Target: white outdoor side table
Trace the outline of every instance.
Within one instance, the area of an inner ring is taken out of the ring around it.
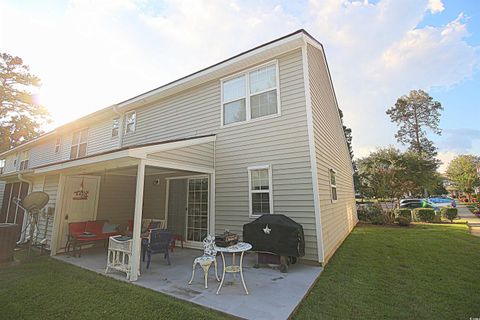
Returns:
[[[244,253],[252,248],[251,244],[244,242],[240,242],[235,245],[227,247],[221,247],[215,246],[216,250],[221,253],[222,260],[223,264],[223,269],[222,278],[219,286],[216,293],[219,294],[221,288],[224,282],[225,277],[225,273],[240,273],[241,278],[243,286],[247,295],[248,295],[248,291],[244,280],[243,273],[243,259]],[[232,260],[232,265],[226,266],[225,260],[224,253],[233,253]],[[240,258],[239,265],[235,265],[235,257],[236,253],[241,253]]]

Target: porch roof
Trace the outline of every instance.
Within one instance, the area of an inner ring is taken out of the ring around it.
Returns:
[[[131,165],[140,159],[148,159],[149,155],[161,152],[212,142],[216,140],[216,135],[213,134],[199,136],[182,138],[144,144],[127,146],[99,153],[93,154],[80,158],[61,161],[31,168],[30,173],[36,174],[62,170],[81,166],[98,164],[111,161],[116,162],[117,166]],[[205,171],[209,171],[208,168],[201,168]],[[158,162],[158,160],[151,160],[151,162]],[[195,169],[193,168],[183,168],[186,169]]]

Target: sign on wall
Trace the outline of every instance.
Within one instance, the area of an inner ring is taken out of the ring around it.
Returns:
[[[88,190],[84,190],[84,178],[82,178],[79,189],[73,192],[73,200],[88,200],[89,195],[89,191]]]

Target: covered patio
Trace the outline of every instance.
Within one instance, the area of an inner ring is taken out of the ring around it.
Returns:
[[[100,242],[82,248],[80,258],[66,251],[70,224],[85,221],[105,221],[112,225],[121,226],[118,233],[125,234],[127,230],[131,240],[130,272],[128,280],[125,273],[110,269],[107,276],[123,281],[130,281],[134,284],[242,318],[269,319],[287,319],[301,301],[322,271],[322,267],[299,263],[290,266],[288,274],[271,268],[255,268],[256,254],[248,251],[243,262],[245,279],[249,294],[245,294],[239,275],[227,274],[220,294],[215,294],[220,283],[215,280],[213,265],[210,269],[208,280],[208,289],[204,288],[203,271],[198,265],[193,283],[189,285],[194,259],[203,255],[202,240],[208,235],[219,234],[226,230],[215,230],[215,136],[206,136],[135,147],[35,169],[36,174],[59,174],[59,190],[51,243],[51,255],[60,260],[104,275],[107,265],[107,246]],[[184,239],[183,249],[179,240],[170,255],[171,265],[167,264],[163,254],[153,254],[149,270],[140,256],[145,219],[163,220],[165,228]],[[220,278],[223,268],[222,260],[218,254],[217,259]],[[226,265],[233,261],[231,255],[226,254]]]
[[[202,239],[209,233],[215,234],[214,215],[214,197],[215,193],[214,162],[215,135],[209,135],[168,141],[152,144],[127,147],[79,159],[74,159],[42,167],[35,168],[35,174],[59,175],[58,192],[50,247],[52,256],[69,250],[70,224],[92,221],[99,222],[104,229],[106,221],[110,225],[121,226],[121,232],[128,230],[133,242],[131,259],[132,271],[131,281],[136,281],[140,256],[142,225],[145,219],[153,219],[162,220],[167,228],[182,238],[188,247],[200,247]]]
[[[137,285],[209,308],[221,311],[241,318],[254,319],[287,319],[308,292],[323,269],[318,266],[309,265],[301,262],[290,266],[288,273],[282,273],[278,270],[268,267],[255,269],[256,253],[247,253],[244,260],[244,276],[250,295],[245,294],[239,276],[227,275],[219,295],[215,294],[219,284],[215,279],[214,268],[210,268],[208,280],[208,289],[204,289],[203,273],[198,265],[192,285],[188,284],[191,276],[193,259],[202,254],[201,250],[176,248],[171,255],[171,266],[167,265],[162,255],[154,255],[150,268],[146,270],[146,263],[141,263],[141,275],[133,284]],[[106,257],[106,250],[102,248],[86,249],[81,258],[72,257],[66,254],[57,255],[56,259],[105,275]],[[123,272],[108,272],[107,276],[123,281],[127,281]],[[220,257],[217,257],[220,273],[223,267]],[[231,256],[226,256],[226,264],[230,263]]]

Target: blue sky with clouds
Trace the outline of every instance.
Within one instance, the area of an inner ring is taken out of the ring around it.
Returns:
[[[385,111],[400,96],[412,89],[425,89],[445,107],[440,123],[444,131],[441,137],[432,137],[440,149],[439,157],[446,163],[459,153],[480,153],[480,133],[478,123],[480,116],[480,0],[382,0],[370,1],[314,0],[291,1],[179,0],[154,1],[144,0],[69,0],[62,1],[0,0],[0,50],[20,56],[42,80],[43,85],[39,93],[42,100],[51,111],[57,126],[81,116],[156,87],[253,47],[301,28],[305,29],[324,44],[340,106],[344,110],[346,124],[353,129],[354,151],[357,156],[364,156],[377,147],[395,143],[394,135],[396,128],[390,123]]]

